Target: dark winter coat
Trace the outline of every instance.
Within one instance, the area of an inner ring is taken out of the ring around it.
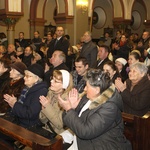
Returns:
[[[79,113],[81,109],[85,103],[88,99],[85,97],[82,98],[80,103],[76,111],[72,109],[67,112],[63,117],[64,124],[68,126],[75,134],[77,138],[78,149],[81,150],[131,150],[131,146],[129,142],[126,139],[123,134],[123,125],[121,112],[122,110],[122,102],[121,97],[114,87],[114,85],[112,85],[98,97],[90,104],[89,109],[85,110],[81,115],[81,117],[78,117],[78,115],[77,110]]]
[[[147,113],[150,107],[150,82],[147,77],[148,76],[144,76],[139,82],[138,84],[133,87],[132,91],[130,91],[131,87],[131,80],[127,79],[126,81],[126,85],[127,87],[121,94],[123,100],[124,108],[124,112],[131,114],[138,115],[138,116],[142,116]]]
[[[46,72],[45,72],[44,76],[44,80],[47,84],[48,88],[50,85],[50,78],[52,77],[54,69],[55,70],[63,70],[61,69],[69,71],[69,69],[66,65],[65,63],[62,63],[56,67],[52,67],[54,66],[50,67],[50,69]]]
[[[30,127],[39,123],[39,114],[41,110],[41,105],[39,101],[39,97],[42,95],[46,96],[48,90],[46,84],[44,82],[40,82],[31,87],[28,91],[22,104],[20,101],[17,101],[12,109],[12,113],[18,120],[18,124],[26,128],[29,127]]]
[[[103,67],[106,62],[110,61],[110,59],[108,57],[104,59],[101,63],[99,64],[100,60],[96,60],[94,66],[95,69],[100,69],[103,70]],[[99,65],[98,64],[99,64]]]
[[[73,82],[74,88],[76,88],[80,94],[81,93],[84,91],[84,90],[86,83],[85,79],[82,77],[80,81],[78,83],[78,76],[79,76],[76,70],[71,72],[73,78]]]
[[[51,58],[54,51],[57,50],[63,51],[66,56],[68,56],[68,52],[69,44],[68,40],[67,40],[63,37],[61,37],[57,43],[56,41],[57,39],[52,40],[50,43],[49,48],[47,52],[47,57],[50,58]]]
[[[6,84],[9,82],[9,71],[7,71],[1,75],[0,78],[0,89]]]
[[[126,44],[122,46],[121,46],[119,50],[116,50],[116,54],[117,52],[116,56],[114,56],[115,59],[119,58],[123,58],[127,60],[128,60],[129,54],[131,50],[131,48]]]
[[[80,55],[81,57],[85,57],[87,59],[89,67],[93,68],[95,64],[95,61],[97,58],[98,49],[96,45],[91,41],[87,42],[89,43],[84,43],[82,48],[81,51]]]

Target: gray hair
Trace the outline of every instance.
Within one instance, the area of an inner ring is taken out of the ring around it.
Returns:
[[[84,78],[86,82],[88,81],[91,86],[95,87],[99,87],[101,89],[101,93],[107,89],[108,87],[112,85],[112,81],[109,76],[109,74],[104,72],[100,69],[89,69],[84,77]]]
[[[130,70],[131,69],[135,68],[140,71],[141,75],[142,74],[144,73],[146,76],[148,69],[147,67],[144,63],[138,62],[133,64],[130,66]]]
[[[65,63],[66,61],[66,56],[64,52],[60,50],[55,50],[58,51],[59,51],[59,57],[62,61],[63,62]]]
[[[87,33],[92,39],[92,33],[89,31],[84,32]]]

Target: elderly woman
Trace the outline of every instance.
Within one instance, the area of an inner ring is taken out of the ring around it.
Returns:
[[[45,124],[45,128],[49,130],[50,130],[48,125],[47,124],[48,121],[56,133],[60,134],[63,130],[64,132],[62,118],[62,114],[63,110],[58,103],[58,94],[60,94],[62,98],[67,99],[68,95],[68,92],[72,89],[73,85],[73,82],[71,74],[68,71],[64,70],[56,70],[53,72],[53,76],[51,80],[51,85],[49,89],[49,91],[47,97],[44,96],[40,96],[40,102],[42,105],[42,110],[40,114],[40,120]]]
[[[59,102],[62,107],[67,111],[63,116],[63,120],[65,125],[69,127],[74,133],[74,138],[73,143],[69,149],[70,150],[86,150],[113,150],[111,149],[130,150],[131,148],[130,143],[126,139],[123,134],[123,125],[121,112],[122,110],[122,102],[121,97],[111,80],[108,74],[100,70],[91,69],[87,72],[86,77],[86,85],[85,89],[86,93],[86,96],[83,96],[81,100],[79,100],[77,91],[74,88],[69,94],[69,99],[65,100],[59,96]]]
[[[12,109],[11,114],[18,120],[18,124],[26,128],[37,125],[39,122],[39,114],[41,109],[41,105],[39,101],[39,98],[41,95],[45,95],[46,97],[47,91],[47,87],[45,82],[42,82],[42,79],[44,75],[44,69],[38,64],[33,64],[25,70],[25,75],[24,79],[26,87],[22,90],[20,97],[18,99],[12,95],[6,94],[4,96],[4,100],[9,104]]]
[[[129,79],[128,78],[124,84],[119,80],[121,79],[116,79],[115,84],[115,85],[120,92],[123,100],[124,106],[124,112],[131,114],[138,115],[138,116],[142,116],[145,114],[146,114],[150,107],[149,92],[150,94],[150,82],[148,79],[147,75],[147,71],[148,69],[144,63],[142,63],[138,62],[130,66]]]
[[[7,78],[8,81],[1,87],[0,92],[0,112],[3,112],[4,113],[8,111],[8,108],[10,108],[8,104],[3,100],[3,95],[7,93],[7,94],[11,95],[13,94],[17,99],[20,96],[21,92],[24,87],[24,82],[23,77],[24,79],[24,72],[26,68],[27,70],[27,68],[24,63],[20,62],[17,62],[10,65],[11,68],[9,74],[9,78]],[[1,67],[1,71],[5,70],[9,70],[4,68],[3,67],[3,70]],[[6,73],[5,76],[6,78]]]

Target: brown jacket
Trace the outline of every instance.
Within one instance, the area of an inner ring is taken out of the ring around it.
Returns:
[[[138,115],[138,116],[142,116],[147,113],[147,112],[150,108],[150,82],[147,77],[148,76],[144,76],[139,82],[138,84],[133,87],[132,91],[130,91],[131,86],[131,82],[128,78],[126,81],[127,88],[121,93],[122,98],[123,100],[124,108],[124,112],[131,114]]]
[[[41,110],[40,114],[40,118],[41,122],[45,124],[45,128],[48,130],[50,130],[46,123],[49,121],[49,122],[53,128],[55,132],[59,134],[60,133],[64,131],[63,126],[62,116],[63,110],[60,106],[58,102],[57,96],[58,95],[54,94],[50,89],[47,96],[47,98],[51,99],[51,103],[47,104],[47,106],[45,108]],[[62,97],[63,99],[67,97],[67,94],[63,94]]]
[[[18,80],[17,81],[12,83],[11,80],[0,89],[0,112],[7,112],[7,111],[9,107],[9,106],[4,100],[3,95],[6,94],[13,95],[18,98],[20,96],[21,92],[24,87],[24,79],[22,78]]]

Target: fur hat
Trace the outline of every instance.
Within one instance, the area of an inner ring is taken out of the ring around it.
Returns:
[[[114,61],[117,62],[117,61],[121,63],[125,66],[127,63],[127,61],[123,58],[119,58]]]
[[[26,65],[22,62],[16,62],[12,64],[10,64],[10,68],[11,67],[15,69],[23,75],[24,75],[24,71],[27,69]]]
[[[44,68],[40,65],[36,63],[31,65],[26,69],[36,75],[40,78],[42,79],[44,76]]]

